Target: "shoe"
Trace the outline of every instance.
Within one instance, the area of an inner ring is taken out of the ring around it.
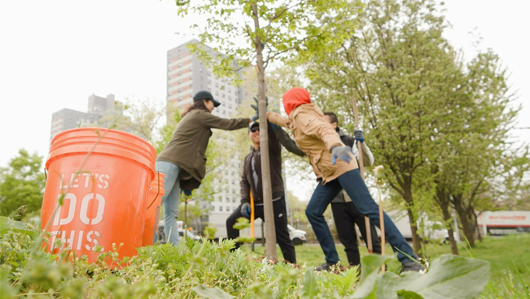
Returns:
[[[411,262],[404,263],[400,272],[400,274],[404,272],[417,272],[422,274],[426,272],[426,271],[425,267],[420,264],[416,263],[417,262],[409,261]]]
[[[316,271],[320,272],[321,271],[329,271],[338,264],[332,263],[330,263],[326,262],[316,267],[315,270]]]

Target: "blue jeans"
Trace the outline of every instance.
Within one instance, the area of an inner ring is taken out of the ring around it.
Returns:
[[[325,210],[338,193],[344,189],[358,210],[370,219],[371,223],[378,227],[380,226],[379,217],[379,207],[372,198],[362,178],[358,169],[354,169],[345,173],[334,180],[329,182],[324,185],[320,182],[317,186],[310,200],[306,209],[306,214],[325,255],[326,262],[331,263],[338,263],[339,259],[332,236],[327,223],[323,215]],[[388,215],[384,212],[385,237],[397,254],[399,261],[403,264],[411,261],[405,254],[417,259],[411,247],[406,241]]]
[[[164,229],[166,237],[168,243],[172,243],[176,247],[179,241],[179,237],[177,225],[177,220],[179,212],[179,198],[180,192],[179,183],[180,185],[179,176],[180,170],[178,166],[172,163],[164,161],[156,161],[155,166],[157,172],[161,172],[165,175],[164,184],[165,194],[162,196],[161,201],[163,206],[164,220]]]

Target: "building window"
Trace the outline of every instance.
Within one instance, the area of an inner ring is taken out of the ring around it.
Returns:
[[[219,206],[219,211],[222,212],[223,211],[223,207],[221,206]]]

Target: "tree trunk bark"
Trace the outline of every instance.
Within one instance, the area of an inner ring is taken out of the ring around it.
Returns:
[[[265,223],[266,227],[265,233],[266,243],[266,256],[269,261],[277,262],[276,245],[276,241],[272,195],[268,140],[268,131],[266,111],[265,71],[262,53],[263,49],[260,35],[257,34],[254,41],[257,55],[258,79],[258,101],[260,124],[259,123],[260,135],[260,144],[261,168]],[[259,29],[259,24],[257,4],[253,3],[252,7],[255,30],[257,33]]]
[[[423,253],[421,249],[421,240],[419,234],[418,236],[417,228],[417,224],[412,211],[410,208],[407,211],[411,228],[412,238],[414,251],[418,256],[423,258]]]
[[[449,241],[451,248],[452,254],[455,255],[459,255],[459,254],[455,238],[454,237],[454,232],[451,215],[449,211],[449,202],[440,205],[441,209],[442,209],[443,217],[444,221],[449,224],[448,232],[449,236]]]
[[[462,200],[463,200],[461,195],[454,195],[453,198],[455,202],[454,206],[456,211],[457,212],[463,227],[464,234],[468,242],[471,247],[475,247],[475,235],[474,237],[475,222],[470,220],[468,217],[468,214],[466,210],[463,206]]]
[[[481,243],[482,241],[482,236],[480,228],[478,224],[478,218],[475,213],[474,217],[475,216],[474,218],[476,234],[477,238]]]

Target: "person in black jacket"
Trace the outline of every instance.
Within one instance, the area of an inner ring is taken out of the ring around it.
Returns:
[[[358,210],[345,192],[341,191],[331,203],[332,211],[339,240],[344,245],[349,264],[353,266],[360,265],[360,256],[357,241],[357,234],[355,228],[356,223],[365,241],[367,240],[365,221],[365,216]],[[363,150],[363,161],[365,166],[373,165],[374,161],[373,155],[368,147],[364,142],[364,137],[361,131],[356,131],[355,138],[344,134],[342,130],[338,127],[338,117],[332,112],[324,112],[325,119],[329,122],[339,135],[344,144],[351,147],[354,154],[359,161],[359,153],[357,147],[354,146],[356,140],[362,144]],[[274,132],[282,145],[289,151],[299,156],[306,156],[296,145],[294,141],[280,127],[273,125]],[[376,232],[375,226],[371,223],[371,233],[373,249],[374,253],[381,254],[381,244]]]
[[[252,152],[245,157],[241,179],[241,204],[226,220],[227,235],[230,240],[239,237],[239,231],[233,228],[238,218],[243,217],[250,218],[250,192],[252,192],[254,203],[254,214],[255,218],[260,218],[264,221],[264,216],[260,147],[259,123],[255,122],[249,126],[249,137],[253,144]],[[294,246],[290,238],[288,228],[288,221],[284,190],[284,183],[282,177],[282,168],[281,145],[274,132],[270,123],[268,124],[269,157],[274,217],[276,238],[285,260],[291,263],[296,263],[296,256]],[[236,249],[241,245],[236,242]]]
[[[360,265],[360,256],[357,241],[357,236],[355,228],[356,223],[366,243],[367,239],[365,220],[365,217],[355,206],[346,193],[342,190],[331,203],[332,211],[339,240],[344,245],[349,264],[353,266]],[[363,161],[365,166],[373,165],[374,159],[373,155],[364,141],[364,137],[361,131],[355,131],[355,138],[344,134],[338,125],[338,117],[332,112],[324,112],[325,118],[332,126],[336,130],[344,144],[351,147],[355,156],[359,161],[359,153],[354,141],[361,142],[363,155]],[[381,244],[376,232],[375,226],[370,223],[370,228],[373,250],[374,253],[381,254]]]

